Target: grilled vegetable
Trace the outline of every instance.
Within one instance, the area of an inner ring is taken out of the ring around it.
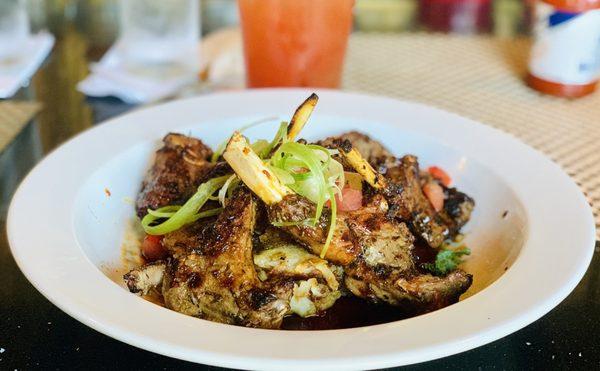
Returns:
[[[244,137],[238,131],[231,137],[223,156],[240,179],[264,202],[268,204],[273,204],[281,201],[284,196],[292,193],[290,189],[281,183],[278,177],[269,169],[252,149]]]
[[[373,168],[362,156],[355,148],[345,146],[341,146],[339,150],[341,156],[344,157],[348,164],[350,164],[354,170],[362,176],[366,182],[374,188],[380,190],[386,188],[386,181],[384,177],[373,169]]]
[[[287,135],[288,141],[294,141],[307,122],[315,107],[318,101],[318,97],[314,92],[297,108],[292,118],[288,127],[288,131]]]

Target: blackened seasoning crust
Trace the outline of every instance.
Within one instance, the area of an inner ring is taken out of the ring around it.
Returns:
[[[437,213],[422,191],[423,180],[421,175],[417,158],[411,154],[397,159],[380,143],[363,134],[355,132],[350,132],[336,137],[330,137],[318,143],[329,148],[339,148],[347,151],[353,147],[379,172],[385,177],[388,183],[384,193],[389,204],[389,215],[407,223],[413,233],[423,239],[430,246],[436,248],[440,246],[443,241],[454,236],[469,219],[474,206],[474,200],[467,195],[452,188],[443,187],[445,195],[444,209]],[[338,158],[348,170],[343,158]]]
[[[147,214],[147,209],[156,209],[164,206],[183,203],[193,195],[204,176],[213,166],[209,161],[213,151],[201,141],[181,134],[170,133],[163,138],[163,147],[156,152],[154,163],[146,175],[136,202],[136,214],[141,218]]]
[[[189,226],[166,236],[163,243],[174,256],[168,262],[174,269],[168,269],[163,282],[162,291],[166,306],[182,313],[218,322],[264,328],[278,328],[289,309],[288,303],[292,287],[287,285],[274,289],[259,280],[254,266],[252,252],[252,237],[256,220],[256,202],[250,192],[243,188],[239,188],[225,209],[213,223],[197,224]]]
[[[445,277],[436,277],[419,270],[413,252],[415,239],[406,224],[388,216],[387,203],[382,195],[373,195],[368,203],[358,210],[338,215],[335,233],[327,252],[327,258],[343,265],[346,288],[356,296],[377,303],[384,303],[398,306],[413,313],[421,313],[441,308],[456,301],[471,285],[472,277],[460,269]],[[314,214],[314,208],[310,207],[311,203],[298,195],[286,196],[283,201],[269,208],[270,221],[288,222],[306,219]],[[328,218],[324,216],[316,226],[306,225],[283,226],[291,237],[304,244],[318,254],[329,227]]]

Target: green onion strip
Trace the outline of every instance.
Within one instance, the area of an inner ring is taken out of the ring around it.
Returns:
[[[227,175],[211,179],[199,186],[197,191],[183,206],[168,206],[154,210],[149,210],[147,215],[142,220],[142,226],[147,234],[154,235],[162,235],[176,230],[187,224],[191,223],[201,218],[216,215],[223,209],[221,208],[199,212],[211,195],[223,186],[230,177],[230,175]],[[163,218],[167,219],[158,224],[154,225],[156,221]]]
[[[284,184],[298,194],[310,200],[316,204],[315,217],[301,222],[274,222],[275,226],[300,225],[308,224],[315,226],[320,219],[326,200],[330,201],[331,218],[327,237],[320,256],[324,257],[331,242],[335,231],[337,212],[337,206],[335,194],[339,193],[344,181],[343,166],[331,158],[332,152],[322,146],[314,145],[307,145],[295,142],[284,142],[274,153],[269,161],[268,166],[279,179]],[[337,184],[341,182],[341,186]]]

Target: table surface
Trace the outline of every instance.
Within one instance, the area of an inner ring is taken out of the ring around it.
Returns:
[[[16,98],[41,101],[45,108],[0,155],[0,281],[3,285],[0,295],[0,369],[70,369],[89,368],[192,369],[197,365],[165,357],[132,347],[92,330],[59,310],[34,289],[19,270],[10,253],[5,230],[7,208],[12,194],[21,179],[43,156],[65,140],[93,125],[134,108],[115,99],[85,99],[74,87],[87,73],[87,63],[100,57],[102,47],[95,48],[89,37],[85,37],[78,31],[67,29],[60,38],[51,56],[34,77],[29,87],[22,90]],[[462,369],[564,369],[600,368],[600,341],[597,335],[600,331],[600,250],[598,245],[590,268],[581,282],[565,301],[540,320],[511,335],[480,348],[442,359],[407,367],[416,370]]]

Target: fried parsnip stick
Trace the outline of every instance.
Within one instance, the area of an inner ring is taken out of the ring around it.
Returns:
[[[292,194],[290,189],[281,183],[277,177],[266,167],[262,161],[251,148],[245,138],[239,132],[235,132],[228,143],[223,156],[240,179],[260,198],[266,203],[270,205],[281,201],[285,195]]]
[[[358,173],[363,177],[366,182],[374,188],[380,190],[385,189],[387,185],[385,178],[373,169],[373,168],[362,156],[355,148],[345,148],[343,146],[339,148],[340,155],[344,157],[348,164]]]
[[[307,122],[317,103],[319,98],[315,93],[312,93],[296,110],[288,126],[288,134],[287,139],[290,141],[294,141]]]
[[[250,190],[254,192],[268,207],[269,220],[293,224],[281,227],[299,241],[309,246],[311,251],[317,255],[321,253],[328,234],[329,216],[323,214],[319,222],[316,226],[295,223],[314,217],[316,206],[310,201],[296,194],[280,182],[277,178],[251,149],[246,141],[239,133],[235,133],[228,144],[223,156],[238,176]],[[351,262],[356,258],[357,254],[352,243],[347,237],[349,233],[345,223],[338,223],[331,243],[326,252],[325,259],[334,263],[345,265]]]

